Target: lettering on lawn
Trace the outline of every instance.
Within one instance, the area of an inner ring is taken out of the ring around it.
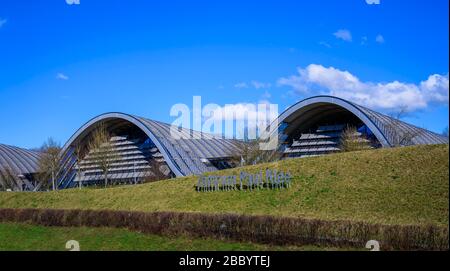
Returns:
[[[241,171],[239,175],[207,175],[199,176],[195,191],[202,192],[224,191],[243,190],[249,190],[249,191],[265,189],[278,189],[289,188],[291,184],[292,178],[291,174],[287,172],[268,169],[264,172],[261,170],[258,174]]]

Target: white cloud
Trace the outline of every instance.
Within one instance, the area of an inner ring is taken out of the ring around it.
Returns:
[[[270,88],[272,84],[268,83],[261,82],[254,80],[249,83],[243,82],[236,83],[234,86],[236,88],[242,89],[243,88],[249,88],[250,86],[256,89],[263,89]]]
[[[56,76],[57,79],[62,80],[68,80],[69,78],[68,76],[62,73],[58,73]]]
[[[376,36],[376,42],[380,43],[384,43],[385,42],[384,37],[380,34]]]
[[[333,47],[332,46],[326,42],[322,41],[318,43],[320,44],[319,45],[329,48]]]
[[[380,4],[380,0],[365,0],[367,4],[371,5],[376,4],[374,5],[379,5]]]
[[[333,34],[336,38],[341,39],[345,41],[350,42],[352,41],[352,36],[350,31],[346,29],[340,29],[334,33]]]
[[[420,87],[424,92],[428,100],[435,101],[441,103],[447,103],[448,105],[449,99],[449,74],[443,76],[442,75],[436,74],[430,75],[427,80],[420,83]]]
[[[7,19],[4,19],[0,18],[0,29],[5,23],[6,25]]]
[[[233,86],[236,88],[248,88],[248,87],[247,83],[243,82],[238,82],[240,83],[237,83]]]
[[[236,103],[238,104],[231,104],[220,107],[217,108],[214,112],[214,119],[223,120],[243,120],[247,118],[252,119],[256,119],[258,114],[254,104],[240,103]]]
[[[244,138],[244,130],[247,129],[249,138],[256,138],[257,130],[265,128],[270,123],[279,116],[278,110],[271,110],[268,101],[260,101],[259,104],[244,103],[230,104],[220,107],[220,106],[213,110],[210,120],[220,122],[224,121],[233,123],[236,127],[236,134],[237,138]],[[225,127],[225,135],[231,137],[234,135],[230,130],[228,135]],[[265,108],[265,110],[261,108]]]
[[[79,5],[80,4],[80,0],[66,0],[66,3],[69,5]]]
[[[271,86],[271,84],[269,83],[265,83],[257,81],[251,81],[251,85],[255,88],[257,89],[264,88],[270,88]]]
[[[243,121],[247,122],[247,125],[254,125],[262,121],[273,120],[279,116],[279,112],[271,111],[269,108],[270,103],[267,101],[260,101],[259,104],[245,103],[228,104],[224,106],[220,106],[213,110],[213,114],[210,115],[213,120],[224,121]],[[258,109],[259,105],[265,107],[267,111],[262,111]]]
[[[333,67],[325,67],[321,65],[311,64],[304,69],[298,68],[298,75],[278,79],[278,84],[292,87],[297,92],[304,94],[316,94],[331,95],[343,98],[373,109],[388,110],[392,110],[401,107],[406,107],[410,111],[426,108],[430,103],[449,104],[449,75],[440,75],[438,74],[430,75],[427,80],[423,81],[419,84],[404,83],[398,81],[394,81],[386,83],[362,82],[359,78],[347,71],[342,71]]]

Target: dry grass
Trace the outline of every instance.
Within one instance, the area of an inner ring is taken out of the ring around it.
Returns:
[[[10,192],[0,193],[0,208],[34,208],[114,210],[144,211],[148,212],[161,211],[214,213],[230,213],[252,215],[267,215],[327,220],[363,221],[367,223],[422,225],[430,224],[448,227],[449,205],[449,145],[432,145],[335,154],[328,156],[304,159],[298,159],[246,167],[244,171],[255,172],[267,168],[274,168],[290,171],[294,177],[292,187],[286,190],[241,191],[200,193],[195,191],[194,186],[198,180],[194,177],[180,178],[141,185],[101,189],[75,189],[62,191],[41,193],[18,193]],[[233,169],[214,174],[223,174],[238,173],[239,169]]]

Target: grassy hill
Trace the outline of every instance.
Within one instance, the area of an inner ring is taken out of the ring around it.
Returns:
[[[103,189],[78,189],[41,193],[26,193],[10,192],[0,193],[0,208],[46,208],[69,209],[99,209],[149,211],[172,211],[268,215],[339,220],[363,221],[371,223],[394,224],[433,224],[448,227],[449,197],[449,145],[431,145],[335,154],[321,157],[288,160],[279,162],[217,172],[212,174],[238,174],[240,170],[257,173],[260,169],[270,168],[290,171],[294,177],[291,188],[280,190],[201,192],[196,192],[194,186],[197,182],[197,177],[187,177],[134,186],[128,186]]]

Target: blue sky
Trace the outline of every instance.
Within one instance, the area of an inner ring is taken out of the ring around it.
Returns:
[[[278,104],[281,110],[304,98],[319,94],[335,94],[387,113],[406,107],[409,113],[404,120],[439,133],[448,125],[448,75],[449,57],[448,0],[380,0],[378,4],[367,5],[366,0],[320,1],[171,1],[80,0],[80,5],[67,5],[66,0],[28,1],[0,0],[0,142],[28,148],[38,147],[50,136],[63,143],[84,123],[98,114],[113,111],[125,112],[167,122],[175,120],[168,114],[172,105],[178,103],[192,104],[192,96],[201,95],[203,103],[231,104],[256,103],[263,100]]]

